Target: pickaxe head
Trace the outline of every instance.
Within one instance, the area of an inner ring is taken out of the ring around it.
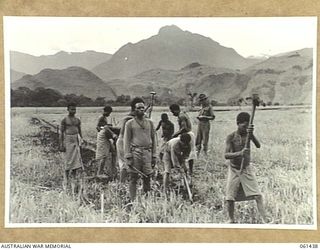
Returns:
[[[258,94],[252,94],[252,96],[246,98],[246,100],[250,100],[254,106],[259,106],[261,103],[264,107],[265,105],[263,101],[264,100],[261,100]]]
[[[155,94],[156,96],[156,92],[152,91],[151,93],[150,91],[150,95],[154,96]]]

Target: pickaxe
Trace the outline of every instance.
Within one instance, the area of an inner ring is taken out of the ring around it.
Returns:
[[[151,103],[150,107],[149,116],[148,118],[151,118],[151,115],[153,107],[154,98],[156,94],[156,92],[152,91],[151,93],[150,91],[151,99]]]
[[[249,125],[253,125],[253,123],[256,107],[260,105],[261,103],[263,106],[264,102],[260,99],[258,94],[253,94],[251,97],[247,97],[246,100],[251,100],[252,104],[252,110],[250,118]],[[250,149],[250,142],[251,138],[249,134],[246,139],[245,146],[245,148]],[[245,158],[243,156],[240,169],[240,174],[242,173],[244,166],[244,160]]]

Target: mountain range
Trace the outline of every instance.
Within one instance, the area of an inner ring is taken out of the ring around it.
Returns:
[[[15,51],[10,51],[10,68],[16,71],[21,72],[25,74],[37,74],[42,70],[47,68],[56,69],[63,69],[69,67],[76,66],[84,68],[90,70],[96,66],[110,59],[111,55],[110,54],[92,51],[78,52],[69,52],[61,51],[53,55],[34,56],[27,54]]]
[[[116,79],[107,82],[110,87],[114,89],[117,95],[121,93],[130,93],[134,96],[138,96],[145,95],[151,91],[156,91],[158,95],[162,98],[171,94],[182,98],[187,96],[187,92],[205,93],[212,99],[222,103],[229,103],[242,97],[248,97],[254,92],[259,94],[262,100],[266,102],[278,102],[282,104],[307,103],[311,103],[312,85],[312,49],[304,49],[277,56],[271,57],[268,59],[243,70],[235,70],[224,68],[217,68],[197,63],[193,63],[186,66],[179,70],[171,70],[155,69],[144,72],[125,80]]]
[[[129,43],[120,48],[116,53],[112,55],[111,59],[93,68],[92,71],[101,78],[105,80],[116,79],[122,79],[127,78],[148,70],[159,68],[169,70],[177,70],[193,62],[198,62],[202,64],[218,68],[225,67],[233,69],[243,69],[257,62],[257,59],[247,59],[238,54],[234,49],[225,47],[214,41],[210,38],[197,34],[182,30],[176,26],[165,26],[160,29],[157,35],[151,37],[134,44]]]
[[[59,70],[49,69],[45,69],[35,75],[24,75],[21,79],[17,80],[12,83],[12,88],[16,89],[20,87],[27,87],[33,90],[38,87],[51,88],[57,90],[63,94],[72,94],[83,95],[94,99],[97,97],[106,97],[106,99],[116,99],[116,95],[112,88],[102,80],[91,72],[90,71],[80,67],[70,67],[65,69]]]
[[[159,30],[158,34],[134,44],[127,44],[122,47],[113,55],[104,55],[109,58],[100,63],[94,60],[87,62],[87,66],[91,71],[83,67],[75,66],[63,68],[63,63],[54,62],[56,66],[63,69],[43,68],[44,63],[36,62],[22,64],[17,62],[17,57],[11,58],[11,80],[13,89],[23,86],[33,89],[40,86],[55,89],[64,94],[69,93],[81,94],[93,98],[100,96],[115,100],[118,95],[143,96],[148,95],[150,91],[156,91],[158,96],[162,99],[170,96],[186,98],[188,92],[206,93],[212,99],[222,103],[229,103],[240,98],[245,97],[257,92],[265,102],[278,102],[282,104],[311,103],[312,88],[313,50],[310,48],[269,56],[245,58],[238,54],[234,49],[225,47],[209,38],[182,30],[175,26],[165,26]],[[36,65],[41,71],[31,75],[23,75],[28,67],[32,68]],[[59,54],[66,54],[71,55],[76,53],[61,52],[56,54],[57,59]],[[84,53],[87,58],[92,51]],[[18,51],[14,52],[13,56],[19,55]],[[13,65],[21,65],[17,70]],[[103,53],[99,57],[102,61]],[[16,80],[19,75],[23,77]],[[100,53],[94,52],[95,56]]]

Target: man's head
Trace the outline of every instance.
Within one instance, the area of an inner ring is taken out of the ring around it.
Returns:
[[[143,99],[139,97],[135,97],[131,102],[131,111],[135,111],[136,105],[136,104],[141,102],[144,103]]]
[[[200,94],[199,97],[199,101],[201,105],[205,106],[209,104],[209,102],[208,97],[204,94]]]
[[[67,108],[68,111],[70,116],[74,116],[76,113],[76,103],[70,102],[72,103],[68,103]]]
[[[180,112],[180,106],[177,104],[173,104],[169,106],[170,110],[174,116],[179,116]]]
[[[238,131],[242,134],[246,133],[250,120],[250,114],[246,112],[242,112],[238,114],[236,120],[238,127]]]
[[[144,116],[145,112],[145,106],[144,101],[140,102],[139,102],[135,104],[135,113],[138,118],[142,118]]]
[[[103,115],[107,117],[110,115],[113,110],[111,106],[108,105],[104,107],[103,110]]]
[[[168,117],[167,113],[162,113],[161,116],[161,120],[164,121],[168,121]]]

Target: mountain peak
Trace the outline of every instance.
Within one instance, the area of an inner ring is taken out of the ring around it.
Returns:
[[[159,31],[159,34],[162,35],[167,35],[176,34],[184,31],[177,26],[175,25],[166,25],[168,26],[161,27]]]

